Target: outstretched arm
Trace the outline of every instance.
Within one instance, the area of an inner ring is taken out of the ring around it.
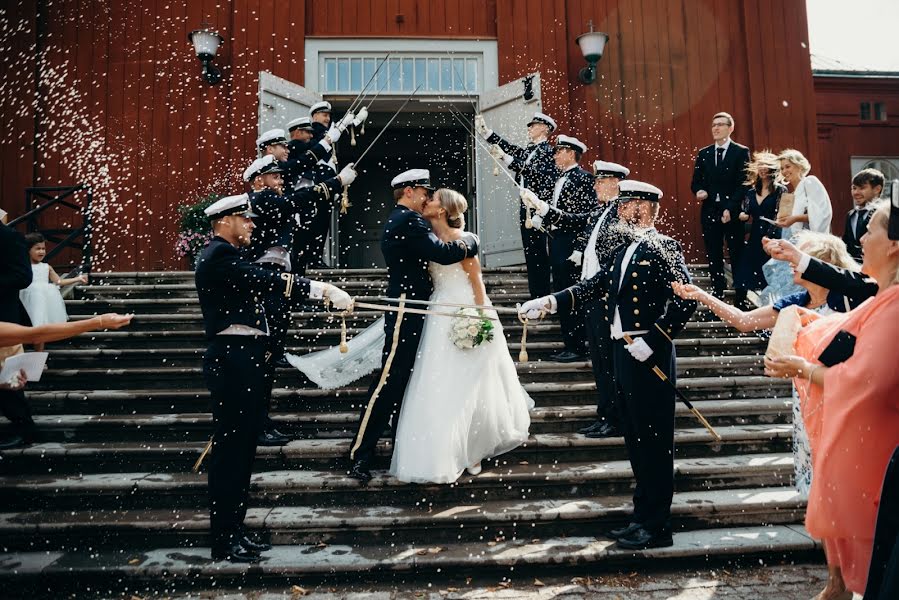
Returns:
[[[675,281],[671,284],[675,294],[681,298],[696,301],[710,308],[713,313],[740,332],[747,332],[765,329],[771,329],[776,323],[778,312],[770,305],[749,311],[743,311],[717,298],[693,284]]]
[[[35,344],[56,341],[69,338],[79,334],[101,329],[118,329],[130,323],[133,315],[122,315],[114,313],[109,313],[88,319],[43,325],[35,327],[28,327],[6,322],[0,322],[0,346],[8,346],[20,344]]]

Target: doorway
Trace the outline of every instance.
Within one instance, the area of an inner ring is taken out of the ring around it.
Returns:
[[[370,111],[364,135],[356,131],[356,146],[352,145],[350,131],[341,137],[337,150],[339,163],[356,162],[374,141],[359,166],[359,176],[349,189],[350,206],[345,216],[334,211],[331,246],[332,265],[344,268],[376,268],[385,266],[380,244],[384,224],[394,204],[390,181],[401,172],[414,168],[430,169],[432,183],[437,187],[450,187],[465,195],[469,202],[466,229],[474,231],[477,222],[474,192],[474,143],[471,136],[442,103],[425,98],[413,99],[375,142],[376,138],[401,104],[397,99],[377,101]],[[466,113],[467,127],[472,128],[473,109],[470,104],[455,103],[456,108]],[[340,118],[348,108],[348,104],[332,101],[334,118]]]

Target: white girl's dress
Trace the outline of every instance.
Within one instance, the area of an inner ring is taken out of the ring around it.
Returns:
[[[45,263],[32,264],[33,277],[32,282],[27,288],[20,291],[20,298],[28,314],[33,326],[55,323],[62,323],[68,320],[65,304],[58,286],[49,281],[50,264]]]

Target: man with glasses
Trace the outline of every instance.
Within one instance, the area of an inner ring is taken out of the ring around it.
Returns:
[[[695,162],[691,188],[697,199],[702,202],[701,213],[702,232],[708,260],[714,296],[723,299],[726,283],[724,274],[723,247],[726,240],[732,269],[738,264],[745,243],[743,225],[738,219],[746,189],[745,182],[745,171],[750,159],[749,148],[734,142],[731,138],[735,125],[733,117],[724,111],[713,116],[712,133],[714,143],[700,150]]]

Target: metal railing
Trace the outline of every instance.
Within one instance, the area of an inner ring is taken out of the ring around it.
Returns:
[[[91,214],[93,195],[90,186],[79,184],[75,186],[43,187],[30,187],[25,189],[25,213],[8,223],[11,228],[21,224],[25,225],[26,233],[39,232],[49,241],[56,244],[47,254],[43,262],[47,262],[68,248],[75,248],[81,250],[81,273],[89,273],[91,269]],[[40,228],[38,217],[45,211],[57,205],[72,209],[81,215],[81,226],[66,228]],[[86,192],[86,200],[83,206],[76,204],[70,200],[76,193],[82,191]]]

